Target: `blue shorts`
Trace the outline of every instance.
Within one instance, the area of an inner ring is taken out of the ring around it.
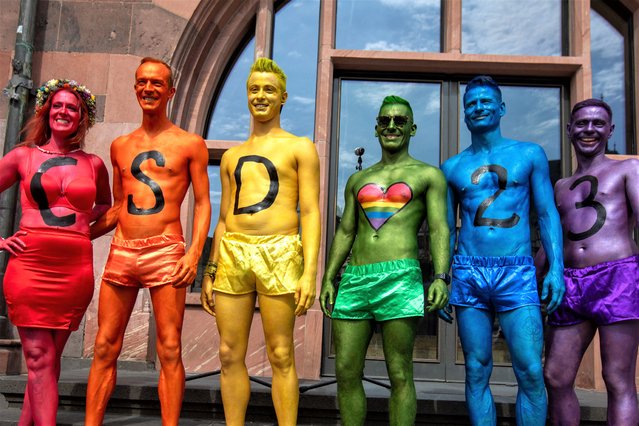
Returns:
[[[362,265],[348,265],[342,277],[332,313],[332,319],[366,320],[385,321],[393,319],[424,316],[424,290],[420,265],[417,259],[399,259],[391,261]]]
[[[452,268],[452,285],[449,303],[456,306],[477,308],[497,312],[503,312],[530,305],[540,306],[534,266],[532,257],[526,256],[484,257],[455,255]]]

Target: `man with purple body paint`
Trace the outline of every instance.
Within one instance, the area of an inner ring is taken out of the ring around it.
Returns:
[[[580,425],[579,403],[574,390],[574,383],[581,360],[595,333],[599,329],[604,380],[608,395],[608,424],[618,426],[637,425],[639,421],[635,380],[635,369],[639,336],[638,250],[633,237],[639,215],[639,160],[629,159],[621,161],[609,159],[604,155],[608,140],[613,132],[612,111],[604,101],[589,99],[576,104],[573,108],[567,132],[575,151],[578,166],[573,176],[558,181],[555,186],[555,197],[564,233],[565,297],[559,308],[549,316],[544,375],[548,390],[551,425]]]

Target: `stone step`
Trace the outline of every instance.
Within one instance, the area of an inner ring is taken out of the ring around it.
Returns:
[[[118,382],[108,407],[104,425],[161,425],[157,389],[158,371],[146,368],[135,370],[119,369]],[[464,398],[464,383],[416,382],[418,402],[417,425],[468,425],[468,418]],[[224,425],[223,411],[219,386],[219,376],[193,376],[187,381],[180,426]],[[332,378],[324,378],[319,382],[302,380],[298,424],[302,426],[339,424],[339,414],[336,395],[337,387]],[[60,402],[57,425],[83,425],[88,367],[64,369],[59,384]],[[0,377],[0,425],[17,425],[26,381],[26,375]],[[260,378],[258,383],[252,383],[252,392],[247,417],[247,425],[272,425],[277,423],[270,395],[270,378]],[[364,382],[368,406],[366,425],[388,425],[388,399],[390,395],[387,381],[381,380],[377,383]],[[578,393],[582,406],[582,426],[605,425],[606,402],[604,393],[580,391]],[[497,385],[491,386],[496,404],[499,425],[515,425],[515,401],[517,388],[513,386]]]

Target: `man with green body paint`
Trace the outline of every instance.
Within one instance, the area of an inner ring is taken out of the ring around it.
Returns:
[[[332,318],[333,339],[335,344],[339,407],[343,426],[364,425],[366,413],[366,399],[362,383],[365,355],[377,321],[381,324],[384,355],[391,384],[390,425],[413,425],[416,413],[416,396],[413,378],[412,353],[419,320],[424,314],[424,291],[418,257],[417,233],[425,218],[428,224],[430,249],[436,278],[429,288],[427,300],[429,313],[442,308],[448,303],[447,283],[450,257],[446,205],[446,180],[439,169],[412,158],[408,151],[410,138],[415,135],[416,129],[410,104],[399,96],[387,96],[381,105],[375,131],[382,149],[382,160],[370,167],[351,176],[346,184],[344,213],[332,243],[320,296],[323,313]],[[352,254],[337,291],[332,283],[351,250]]]

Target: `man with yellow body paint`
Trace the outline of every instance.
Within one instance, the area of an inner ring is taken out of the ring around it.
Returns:
[[[272,397],[279,425],[296,425],[299,398],[298,381],[295,367],[293,334],[295,317],[303,315],[315,301],[317,264],[320,236],[319,189],[319,160],[314,144],[307,138],[294,136],[280,128],[280,112],[287,99],[285,74],[272,60],[262,58],[253,63],[247,83],[248,106],[253,119],[252,131],[247,141],[226,151],[221,160],[220,173],[222,188],[220,216],[215,230],[213,246],[203,282],[201,299],[204,310],[215,316],[220,336],[221,388],[226,424],[230,426],[243,425],[250,394],[250,385],[245,359],[256,299],[259,303],[268,356],[272,369]]]

